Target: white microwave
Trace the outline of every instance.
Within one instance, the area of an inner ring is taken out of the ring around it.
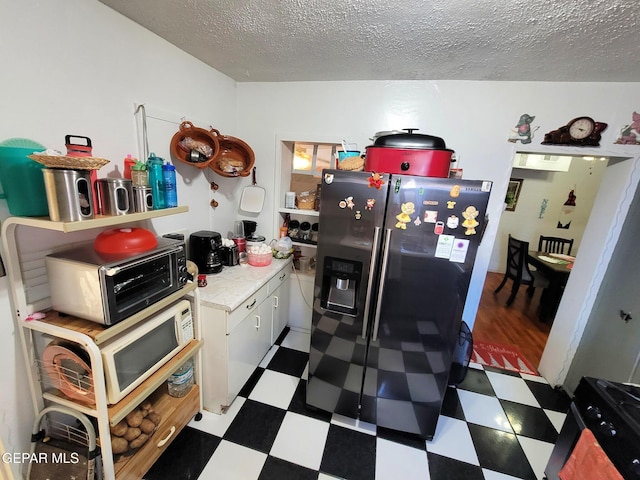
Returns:
[[[113,404],[118,402],[166,363],[194,338],[194,329],[190,301],[182,300],[173,304],[129,330],[123,332],[108,342],[101,349],[105,376],[108,403]]]

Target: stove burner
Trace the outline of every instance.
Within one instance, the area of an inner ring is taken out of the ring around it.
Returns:
[[[600,379],[596,381],[596,385],[612,404],[620,408],[623,414],[626,414],[636,430],[640,432],[640,388],[637,386],[612,382]]]

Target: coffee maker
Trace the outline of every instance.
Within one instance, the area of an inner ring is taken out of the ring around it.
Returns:
[[[257,227],[257,222],[249,220],[242,220],[244,227],[244,232],[246,239],[248,245],[259,245],[265,242],[265,237],[255,234]]]
[[[220,256],[220,248],[222,244],[221,234],[215,231],[203,231],[194,232],[190,236],[189,243],[190,259],[197,265],[199,273],[208,274],[221,273],[223,266]]]

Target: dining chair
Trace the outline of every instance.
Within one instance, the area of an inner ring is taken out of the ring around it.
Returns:
[[[538,245],[538,251],[549,253],[557,253],[562,254],[571,255],[572,246],[573,246],[574,239],[567,239],[559,237],[546,236],[540,235]],[[567,251],[564,250],[568,247]]]
[[[529,248],[529,242],[518,240],[509,234],[508,238],[507,253],[507,262],[506,271],[503,279],[499,286],[493,292],[498,293],[505,285],[509,278],[513,281],[510,295],[507,300],[506,306],[511,305],[517,294],[520,285],[528,285],[527,293],[529,297],[532,297],[536,287],[545,288],[550,284],[548,278],[540,272],[530,270],[527,260],[527,255]]]

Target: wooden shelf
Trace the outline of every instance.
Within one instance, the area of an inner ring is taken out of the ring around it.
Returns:
[[[3,224],[17,223],[16,224],[66,233],[118,225],[182,213],[188,212],[188,206],[179,206],[176,207],[131,214],[110,216],[100,215],[96,215],[94,219],[71,222],[52,221],[49,217],[9,217]]]
[[[196,283],[190,282],[181,289],[156,302],[143,310],[111,326],[107,326],[81,318],[69,315],[65,315],[55,311],[49,311],[44,319],[26,323],[25,327],[46,332],[46,327],[41,324],[52,325],[71,330],[88,336],[99,346],[134,325],[145,319],[185,296],[186,294],[198,288]]]
[[[278,213],[288,213],[292,215],[302,215],[307,216],[318,217],[319,215],[319,211],[311,210],[300,209],[280,208]]]
[[[200,340],[193,340],[169,361],[140,385],[119,402],[108,407],[108,414],[110,426],[114,426],[156,390],[163,385],[170,376],[174,372],[187,360],[195,354],[202,346],[203,342]]]

